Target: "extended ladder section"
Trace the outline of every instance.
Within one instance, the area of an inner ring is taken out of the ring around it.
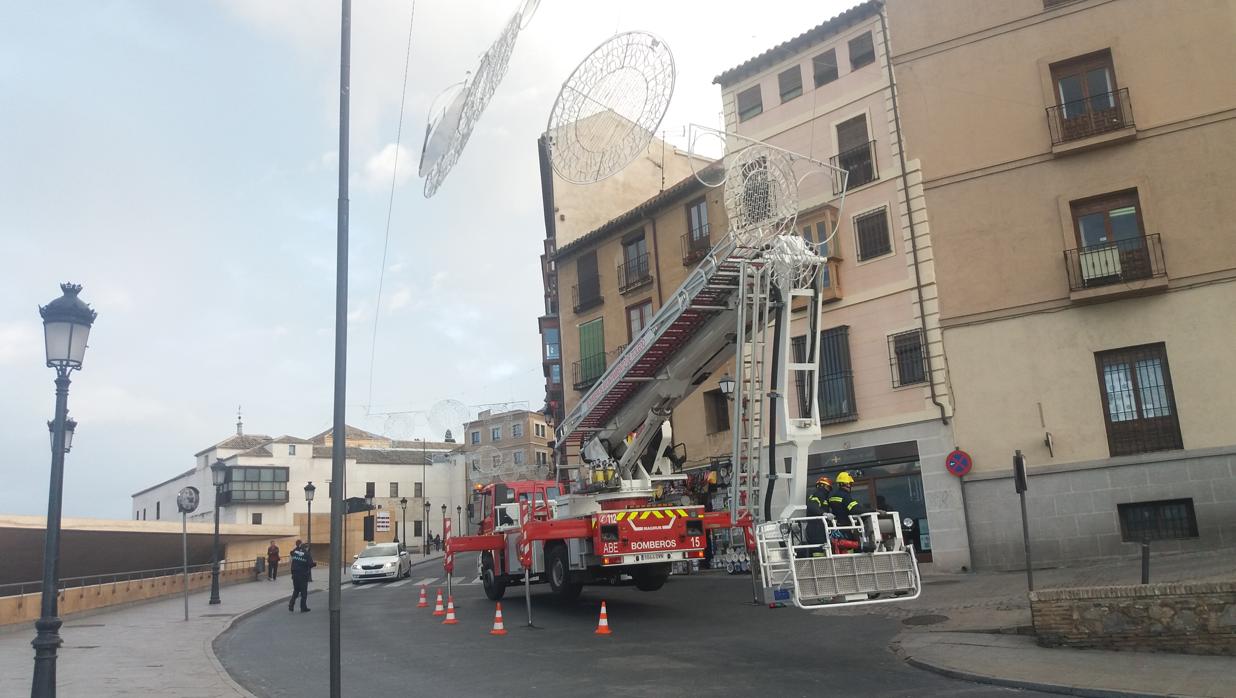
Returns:
[[[663,305],[648,324],[606,369],[555,430],[559,449],[570,447],[581,449],[593,440],[615,446],[643,425],[652,411],[667,415],[731,355],[742,265],[759,257],[760,250],[738,247],[732,236],[728,236],[714,247],[685,281]]]

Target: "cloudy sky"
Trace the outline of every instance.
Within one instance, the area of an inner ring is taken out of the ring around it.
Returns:
[[[38,306],[59,295],[58,282],[75,281],[98,313],[83,371],[74,375],[69,411],[80,423],[65,473],[65,516],[128,517],[130,494],[191,467],[193,453],[232,434],[238,405],[243,405],[246,432],[308,436],[327,428],[331,421],[339,39],[339,2],[312,0],[82,0],[5,5],[0,29],[0,399],[0,513],[45,514],[49,460],[46,423],[54,407],[53,371],[44,367]],[[591,49],[617,31],[643,29],[660,35],[675,52],[678,88],[663,126],[672,143],[687,123],[717,124],[721,102],[712,76],[854,5],[856,0],[770,1],[757,5],[729,0],[544,1],[515,47],[509,70],[456,168],[433,199],[425,199],[415,172],[428,106],[446,87],[463,79],[515,8],[516,0],[421,0],[416,3],[403,129],[382,298],[378,291],[411,1],[355,0],[353,27],[348,421],[402,438],[439,437],[423,414],[445,399],[471,406],[521,400],[538,409],[543,398],[535,317],[541,312],[538,257],[543,237],[535,144],[561,82]]]

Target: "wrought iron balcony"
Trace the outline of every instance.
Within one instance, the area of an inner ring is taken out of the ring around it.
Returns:
[[[573,308],[575,313],[580,313],[603,303],[604,299],[599,290],[599,284],[595,279],[589,284],[583,285],[582,293],[580,284],[578,284],[572,287]]]
[[[1159,234],[1125,239],[1064,251],[1065,259],[1071,292],[1075,292],[1110,285],[1155,278],[1166,277],[1166,272]]]
[[[707,223],[698,228],[681,236],[682,260],[683,266],[694,264],[707,255],[711,248],[710,230]]]
[[[577,390],[585,390],[593,385],[605,371],[607,356],[603,351],[583,358],[572,363],[573,387]]]
[[[1134,127],[1134,122],[1127,88],[1122,88],[1115,91],[1101,94],[1051,107],[1046,109],[1052,144],[1054,146],[1111,132]]]
[[[652,282],[652,277],[650,271],[649,254],[645,253],[627,261],[623,264],[619,264],[617,270],[619,285],[619,292],[624,293]]]
[[[848,171],[848,178],[844,178],[839,175],[834,176],[833,193],[838,195],[845,189],[853,189],[878,179],[875,157],[875,140],[842,152],[830,159],[831,165]]]

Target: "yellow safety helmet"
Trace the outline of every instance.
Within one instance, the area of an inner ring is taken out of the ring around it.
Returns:
[[[821,476],[815,482],[816,486],[822,486],[830,488],[832,487],[832,481],[826,476]]]
[[[848,472],[844,471],[837,475],[836,482],[841,485],[851,485],[855,482],[852,476]]]

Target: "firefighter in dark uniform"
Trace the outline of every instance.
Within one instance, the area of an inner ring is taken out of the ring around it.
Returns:
[[[298,539],[290,556],[291,562],[291,573],[294,591],[288,605],[289,612],[293,612],[296,599],[300,598],[300,612],[307,612],[311,610],[307,606],[308,585],[310,577],[310,569],[316,565],[311,556],[308,546]]]
[[[851,492],[854,480],[850,473],[843,471],[837,475],[836,482],[837,487],[832,492],[828,500],[830,510],[840,526],[850,526],[850,516],[858,516],[866,512],[859,503],[853,497]]]
[[[807,495],[806,508],[808,517],[822,517],[829,512],[829,499],[832,487],[832,482],[827,476],[821,476],[816,481],[814,490]],[[823,546],[828,543],[826,529],[823,521],[816,519],[807,522],[805,529],[805,543]],[[808,549],[804,551],[804,556],[813,552]]]

